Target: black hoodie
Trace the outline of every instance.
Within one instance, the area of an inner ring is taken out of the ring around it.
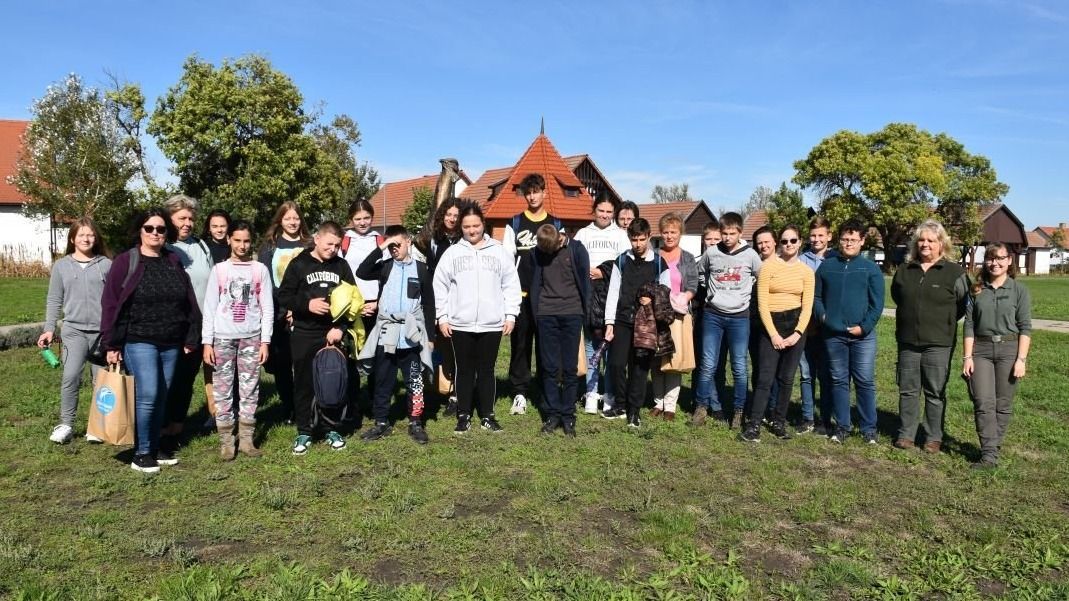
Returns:
[[[349,321],[335,323],[329,313],[322,315],[316,315],[308,311],[308,302],[315,298],[329,299],[330,292],[343,281],[355,285],[355,279],[348,262],[336,255],[326,261],[321,261],[313,256],[314,248],[310,248],[293,258],[286,270],[278,292],[279,301],[283,312],[289,310],[293,312],[294,320],[293,329],[308,332],[323,333],[336,326],[345,328]]]

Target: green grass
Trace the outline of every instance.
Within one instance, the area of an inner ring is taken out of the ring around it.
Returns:
[[[1027,286],[1032,296],[1032,318],[1069,321],[1069,276],[1019,276],[1019,280]],[[891,277],[885,277],[885,307],[892,308],[896,305],[891,298],[890,291]]]
[[[431,445],[418,447],[398,428],[389,439],[332,453],[319,443],[303,458],[290,456],[293,426],[265,423],[263,459],[220,463],[214,437],[195,437],[181,455],[182,463],[151,478],[136,473],[116,459],[117,449],[76,442],[62,447],[46,441],[58,409],[58,372],[45,369],[32,349],[3,352],[0,410],[0,596],[24,599],[556,599],[968,599],[1065,599],[1069,594],[1069,407],[1069,377],[1064,368],[1065,336],[1037,331],[1027,379],[1023,380],[1003,453],[1004,466],[990,473],[971,473],[967,464],[978,457],[970,403],[959,377],[950,382],[946,453],[936,456],[893,450],[888,435],[898,425],[894,377],[893,322],[881,321],[878,382],[882,445],[870,448],[854,438],[841,448],[813,435],[746,446],[726,429],[647,419],[642,431],[581,414],[576,440],[538,435],[538,416],[500,416],[506,432],[494,436],[477,429],[464,437],[453,437],[448,419],[430,421]],[[273,416],[273,396],[262,413]]]
[[[45,303],[49,282],[47,278],[0,278],[0,326],[27,323],[44,321]]]

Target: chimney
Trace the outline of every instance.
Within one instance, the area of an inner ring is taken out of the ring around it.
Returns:
[[[1065,229],[1069,228],[1069,224],[1068,224],[1064,222],[1060,222],[1059,225],[1059,229],[1065,230]]]

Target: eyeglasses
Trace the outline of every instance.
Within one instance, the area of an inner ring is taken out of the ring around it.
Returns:
[[[155,233],[161,235],[166,234],[167,230],[166,226],[161,226],[143,225],[142,230],[146,233],[150,234]]]
[[[798,243],[800,239],[796,238],[785,239],[780,239],[780,243],[784,245],[790,244],[793,245]]]
[[[1008,256],[993,256],[991,257],[985,257],[985,262],[1003,261],[1007,261],[1011,258]]]
[[[840,244],[849,245],[859,244],[861,241],[860,237],[859,239],[840,238]]]

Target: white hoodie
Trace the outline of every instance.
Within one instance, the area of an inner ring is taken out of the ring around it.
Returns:
[[[485,235],[482,248],[475,248],[464,238],[444,252],[435,270],[433,282],[437,321],[448,323],[455,329],[467,332],[485,332],[502,330],[505,321],[514,321],[520,309],[521,293],[519,279],[513,258],[499,242]]]
[[[340,256],[346,260],[354,274],[367,256],[373,252],[379,252],[378,247],[383,240],[375,231],[371,230],[362,235],[349,228],[345,233],[343,240],[343,246],[347,237],[349,247],[343,252],[339,252]],[[355,282],[365,301],[377,300],[379,293],[379,285],[377,281],[363,280],[355,277]]]
[[[624,253],[631,249],[629,239],[625,230],[614,223],[603,229],[597,227],[596,223],[591,223],[575,233],[574,240],[582,243],[588,253],[591,268],[597,267],[607,260],[615,261],[619,255]]]

